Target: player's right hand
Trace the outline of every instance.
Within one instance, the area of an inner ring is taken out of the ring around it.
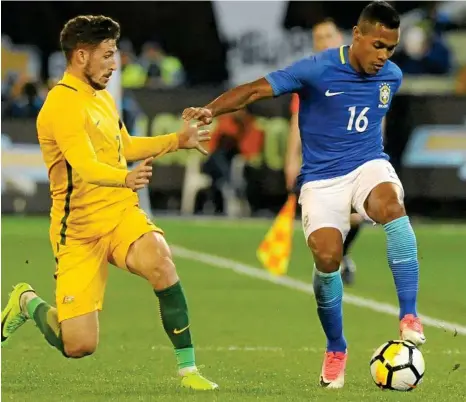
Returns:
[[[136,166],[126,177],[125,183],[127,187],[135,191],[139,190],[145,187],[149,184],[149,180],[152,175],[152,163],[154,158],[151,157],[146,159]]]
[[[193,119],[199,121],[198,127],[211,124],[212,123],[213,115],[211,110],[207,108],[201,107],[191,107],[183,110],[182,116],[183,120],[188,122]]]

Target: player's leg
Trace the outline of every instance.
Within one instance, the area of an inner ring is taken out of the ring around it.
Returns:
[[[96,349],[98,342],[98,313],[95,311],[76,317],[67,319],[60,323],[57,309],[51,306],[34,292],[27,292],[22,295],[20,303],[28,318],[32,319],[49,344],[61,352],[65,357],[72,358],[81,358],[92,354]]]
[[[161,319],[165,330],[174,347],[179,373],[182,378],[182,385],[193,389],[204,390],[217,389],[217,385],[202,377],[196,367],[194,349],[191,337],[190,325],[187,301],[173,262],[170,250],[160,229],[154,226],[138,208],[135,208],[124,216],[122,221],[113,234],[112,256],[114,264],[146,279],[152,287],[155,295],[158,299]]]
[[[402,185],[391,164],[384,160],[376,160],[368,163],[362,167],[358,182],[357,205],[362,214],[366,213],[368,218],[382,225],[386,234],[387,244],[387,259],[393,275],[400,307],[400,331],[403,339],[409,340],[418,345],[424,343],[426,339],[423,333],[423,329],[417,314],[417,299],[419,280],[419,267],[416,237],[403,203],[404,194]]]
[[[2,314],[2,343],[20,326],[16,325],[13,331],[8,331],[9,323],[12,319],[21,325],[29,319],[33,320],[49,344],[57,349],[66,357],[79,358],[92,354],[96,349],[98,342],[98,318],[97,311],[101,309],[107,274],[106,258],[108,249],[103,242],[96,242],[81,246],[63,246],[56,250],[57,265],[56,278],[57,282],[56,295],[57,309],[41,299],[30,285],[23,283],[16,285],[10,297],[9,303]]]
[[[352,213],[350,217],[350,229],[346,238],[344,242],[343,249],[343,254],[344,256],[348,255],[351,247],[353,243],[357,237],[360,231],[363,222],[363,218],[359,214],[355,213]]]
[[[342,301],[343,287],[341,276],[339,269],[343,255],[343,240],[349,229],[349,220],[351,201],[351,190],[342,178],[338,178],[319,182],[308,183],[302,188],[300,198],[303,214],[303,225],[305,236],[308,246],[312,252],[315,261],[313,284],[317,306],[318,315],[323,329],[327,338],[327,346],[320,381],[322,386],[332,388],[341,388],[344,384],[344,377],[347,355],[347,346],[343,331]]]
[[[357,213],[352,213],[350,217],[350,225],[351,227],[345,240],[343,246],[343,260],[341,266],[341,273],[343,282],[348,285],[353,284],[356,270],[356,266],[349,253],[351,247],[353,243],[357,237],[360,231],[363,222],[363,218]]]

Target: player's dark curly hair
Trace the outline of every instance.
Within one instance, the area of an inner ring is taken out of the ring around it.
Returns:
[[[400,24],[400,18],[398,12],[388,3],[384,1],[374,1],[365,7],[361,13],[358,21],[358,25],[364,22],[367,22],[371,24],[379,23],[390,29],[395,29],[399,28]]]
[[[112,19],[108,17],[100,15],[96,16],[92,15],[81,15],[69,20],[65,25],[60,34],[60,44],[67,60],[70,61],[73,51],[79,46],[83,46],[96,47],[103,41],[112,39],[117,41],[120,36],[120,27],[118,23]]]

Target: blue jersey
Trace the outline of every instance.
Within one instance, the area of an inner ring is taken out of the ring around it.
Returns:
[[[300,186],[309,181],[321,180],[346,175],[368,161],[376,159],[389,159],[383,150],[382,121],[389,108],[392,98],[401,85],[402,73],[396,64],[388,61],[376,75],[371,76],[359,73],[349,64],[348,54],[349,46],[344,46],[340,48],[330,49],[307,58],[301,59],[287,68],[270,73],[265,77],[272,87],[275,96],[296,92],[300,98],[299,117],[299,126],[302,145],[303,163],[298,180]]]

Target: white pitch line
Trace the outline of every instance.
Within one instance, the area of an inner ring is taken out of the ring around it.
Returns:
[[[239,346],[235,345],[223,346],[204,346],[197,344],[196,347],[196,351],[205,352],[257,352],[280,353],[298,352],[315,353],[319,354],[323,353],[325,349],[321,348],[304,347],[296,348],[288,348],[269,346]],[[457,349],[449,349],[431,352],[433,351],[423,347],[422,351],[423,355],[435,353],[433,354],[458,355],[466,355],[466,351]],[[173,346],[157,344],[150,347],[152,351],[173,351]],[[375,349],[364,349],[367,354],[375,352]],[[124,350],[126,345],[121,345],[120,349]]]
[[[234,261],[230,259],[191,250],[175,245],[170,245],[175,256],[200,262],[219,268],[231,270],[237,273],[245,275],[273,283],[282,286],[301,291],[308,294],[314,294],[312,284],[288,277],[279,277],[271,275],[267,271],[245,264]],[[345,293],[342,299],[345,303],[394,316],[398,316],[399,310],[397,307],[371,299],[352,295]],[[466,336],[466,327],[462,325],[441,320],[424,315],[419,315],[424,325],[435,327]]]

